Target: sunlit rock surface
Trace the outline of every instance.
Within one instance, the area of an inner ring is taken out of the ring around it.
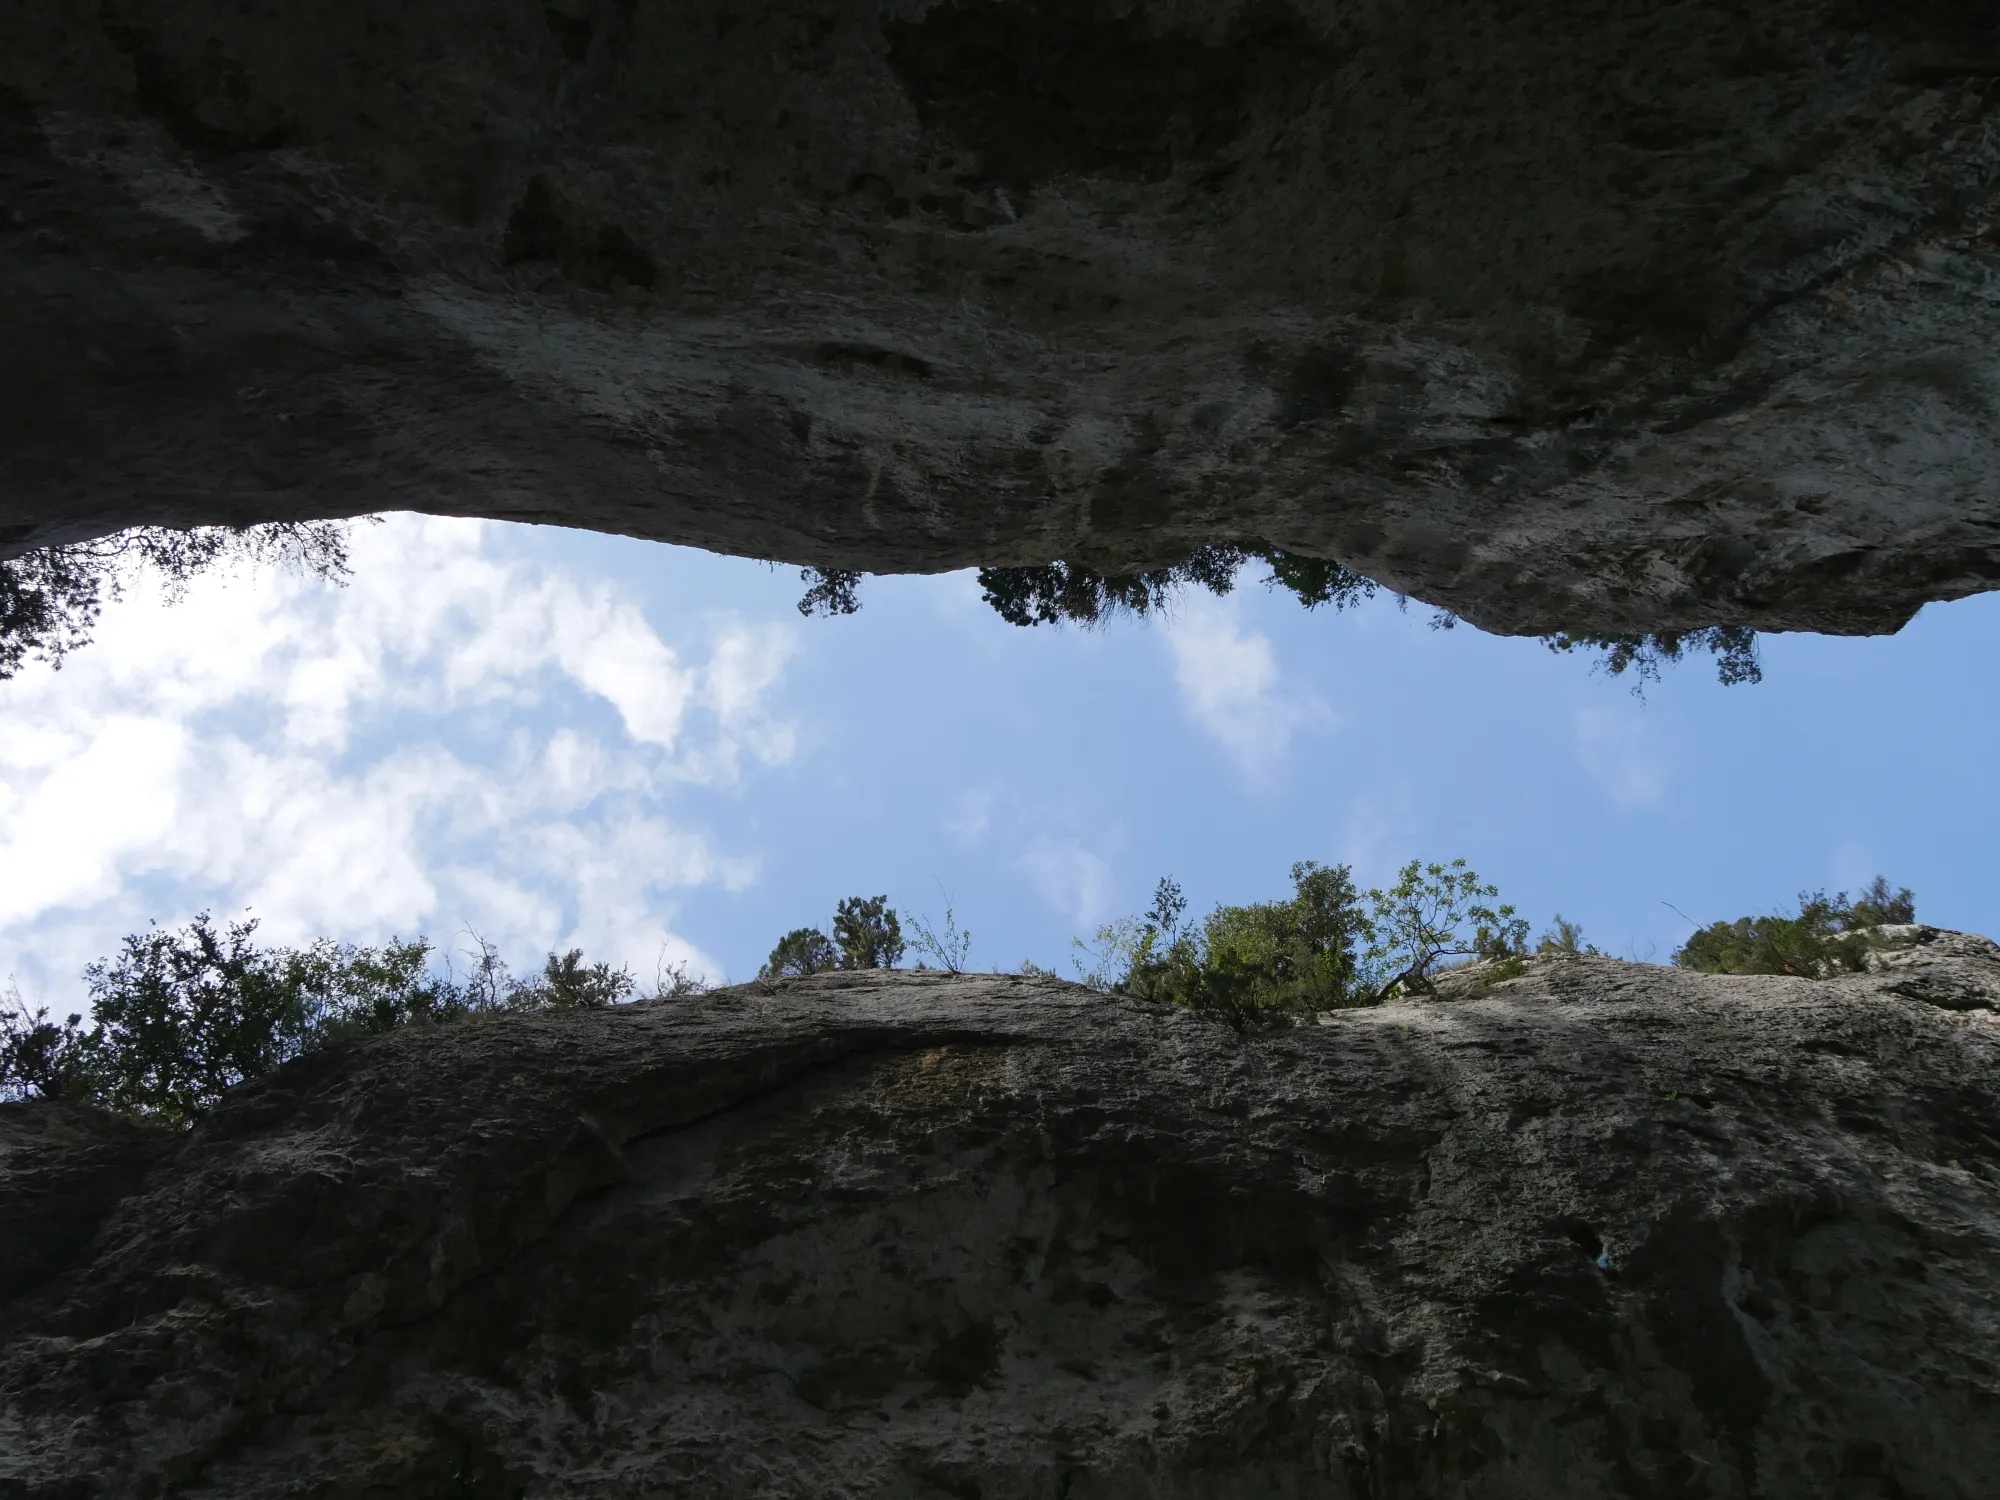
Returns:
[[[0,1487],[9,1500],[316,1496],[1053,1497],[1903,1497],[1991,1496],[2000,1461],[2000,953],[1991,943],[1927,930],[1884,972],[1831,981],[1715,978],[1600,959],[1535,960],[1516,978],[1469,970],[1441,995],[1246,1038],[1200,1018],[1033,979],[840,975],[597,1013],[492,1019],[386,1037],[309,1059],[242,1091],[192,1137],[160,1137],[47,1105],[0,1108]]]
[[[330,0],[259,6],[211,0],[9,0],[0,37],[0,551],[146,522],[255,521],[407,508],[583,526],[834,568],[891,571],[1075,559],[1107,570],[1161,562],[1204,542],[1257,543],[1330,558],[1496,630],[1630,632],[1722,624],[1858,632],[1893,629],[1923,602],[1991,588],[2000,577],[1997,393],[2000,11],[1968,0],[1502,4],[1396,0],[787,0]]]

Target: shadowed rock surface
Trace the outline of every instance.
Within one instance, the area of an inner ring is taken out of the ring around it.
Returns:
[[[1720,624],[1868,633],[2000,580],[1996,353],[2000,346],[2000,12],[1969,0],[1666,4],[1123,0],[323,0],[261,7],[214,0],[10,0],[0,36],[0,552],[143,524],[288,520],[403,508],[582,526],[839,569],[915,571],[1070,559],[1114,572],[1228,541],[1327,557],[1497,631],[1649,632]]]
[[[1004,976],[839,975],[596,1013],[494,1019],[395,1035],[310,1058],[239,1092],[193,1135],[169,1140],[45,1106],[0,1109],[0,1493],[14,1500],[96,1497],[773,1496],[1140,1497],[1989,1497],[2000,1447],[2000,949],[1925,928],[1885,972],[1824,982],[1708,977],[1605,960],[1538,960],[1510,981],[1467,970],[1442,995],[1247,1038],[1191,1015]]]

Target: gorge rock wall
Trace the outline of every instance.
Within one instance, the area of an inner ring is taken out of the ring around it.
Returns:
[[[1578,0],[942,0],[318,0],[281,6],[206,0],[11,0],[0,35],[0,552],[146,523],[257,522],[404,508],[581,526],[832,568],[898,572],[1073,559],[1107,570],[1163,562],[1207,541],[1249,542],[1329,558],[1495,630],[1894,629],[1922,604],[2000,581],[1996,448],[2000,18],[1970,0],[1800,0],[1609,7]]]
[[[1039,979],[847,974],[571,1016],[498,1018],[392,1035],[311,1057],[241,1090],[190,1136],[166,1138],[51,1105],[0,1107],[0,1493],[9,1499],[432,1497],[1343,1497],[1372,1500],[1796,1497],[1968,1500],[1993,1494],[2000,1449],[2000,949],[1931,932],[1884,972],[1829,981],[1710,977],[1598,959],[1536,960],[1518,978],[1468,970],[1438,999],[1335,1014],[1321,1024],[1242,1037],[1212,1022]]]

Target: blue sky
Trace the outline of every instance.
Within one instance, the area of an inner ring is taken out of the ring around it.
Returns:
[[[1608,952],[1665,962],[1688,923],[1781,907],[1803,888],[1857,886],[1878,870],[1916,889],[1922,919],[1991,934],[2000,928],[2000,817],[1991,788],[2000,710],[2000,595],[1932,607],[1893,639],[1765,638],[1763,685],[1722,688],[1705,660],[1673,670],[1645,696],[1533,641],[1430,628],[1430,610],[1383,599],[1344,614],[1310,613],[1249,579],[1226,601],[1190,595],[1168,621],[1118,621],[1098,630],[1018,630],[987,611],[970,576],[868,579],[857,617],[801,620],[797,570],[585,533],[395,516],[355,533],[355,579],[343,590],[279,573],[204,579],[172,607],[143,586],[106,613],[95,642],[57,672],[37,667],[0,686],[0,966],[29,1000],[64,1006],[80,995],[80,967],[150,920],[251,912],[274,941],[427,933],[449,950],[476,930],[521,965],[574,942],[651,980],[663,959],[727,980],[748,978],[782,930],[827,920],[839,896],[877,893],[936,920],[950,899],[979,967],[1070,966],[1070,939],[1146,904],[1159,875],[1179,878],[1195,908],[1282,895],[1293,860],[1350,863],[1363,884],[1384,881],[1405,858],[1466,858],[1541,928],[1559,910]]]

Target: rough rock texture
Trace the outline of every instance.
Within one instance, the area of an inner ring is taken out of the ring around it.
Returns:
[[[100,1497],[1120,1497],[1812,1497],[1991,1497],[2000,1459],[2000,948],[1933,931],[1885,972],[1834,981],[1711,978],[1605,960],[1535,961],[1517,978],[1467,972],[1443,995],[1246,1038],[1198,1018],[1035,979],[842,975],[601,1013],[500,1019],[389,1037],[309,1059],[241,1092],[191,1137],[146,1139],[42,1106],[0,1109],[0,1494],[12,1500]]]
[[[0,550],[147,522],[251,521],[406,508],[578,525],[832,567],[887,571],[1074,559],[1119,568],[1230,539],[1327,556],[1496,630],[1634,631],[1719,624],[1866,632],[2000,580],[1999,385],[2000,10],[1973,0],[1698,0],[1618,7],[1578,0],[636,0],[8,0],[0,32]]]

